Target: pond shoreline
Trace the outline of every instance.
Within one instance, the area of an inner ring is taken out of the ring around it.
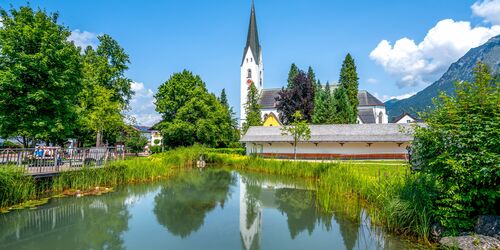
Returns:
[[[386,191],[387,195],[392,196],[397,188],[401,188],[407,173],[404,166],[381,166],[377,163],[371,163],[355,165],[350,163],[326,162],[279,161],[236,155],[206,152],[206,149],[194,147],[176,150],[150,157],[117,162],[98,171],[85,171],[63,174],[54,180],[48,188],[54,194],[61,194],[65,191],[72,190],[90,191],[96,187],[106,187],[111,188],[119,185],[154,181],[160,179],[166,179],[176,174],[179,170],[191,168],[200,154],[204,154],[210,166],[223,166],[229,169],[261,173],[265,174],[309,179],[318,191],[318,206],[325,211],[331,211],[338,208],[332,207],[333,199],[339,199],[338,194],[342,193],[346,196],[341,198],[354,203],[362,202],[372,216],[372,222],[385,228],[389,231],[423,244],[430,245],[427,235],[427,231],[418,231],[403,224],[397,225],[387,217],[387,213],[392,211],[384,211],[384,200],[376,197],[370,189],[376,189],[382,191]],[[347,201],[347,206],[339,209],[350,209]],[[421,223],[426,221],[410,221],[414,223]]]

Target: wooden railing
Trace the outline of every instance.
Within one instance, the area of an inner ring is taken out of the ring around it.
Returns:
[[[125,156],[125,152],[124,148],[106,147],[80,148],[40,147],[39,148],[21,149],[0,149],[0,165],[5,165],[14,166],[22,168],[25,173],[29,175],[35,175],[55,173],[63,171],[68,171],[77,170],[83,167],[103,167],[108,161],[122,160]]]

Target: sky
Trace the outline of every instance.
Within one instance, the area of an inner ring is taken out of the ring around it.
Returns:
[[[295,63],[304,70],[312,65],[318,79],[324,82],[337,82],[341,65],[346,54],[350,53],[355,59],[360,80],[359,88],[367,90],[384,101],[393,98],[406,98],[426,87],[439,78],[451,64],[462,56],[471,48],[479,46],[493,36],[500,34],[500,0],[415,0],[411,1],[393,0],[375,1],[363,0],[255,0],[258,29],[263,55],[265,88],[285,86],[290,63]],[[251,0],[169,0],[159,1],[101,0],[74,0],[70,1],[50,0],[31,0],[29,4],[33,7],[60,14],[59,22],[73,31],[69,39],[79,46],[98,46],[97,35],[108,34],[118,41],[129,55],[131,61],[126,76],[133,80],[132,88],[137,92],[131,103],[130,114],[142,125],[152,125],[161,118],[154,110],[154,94],[159,86],[175,73],[187,69],[200,76],[205,82],[209,91],[218,95],[225,87],[230,102],[239,116],[240,84],[240,64],[246,40],[251,4]],[[0,0],[0,7],[6,9],[27,4],[26,0]]]

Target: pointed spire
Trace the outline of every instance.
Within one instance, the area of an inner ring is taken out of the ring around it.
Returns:
[[[260,50],[261,48],[258,36],[257,24],[255,10],[254,1],[252,0],[252,4],[251,11],[249,26],[247,37],[247,40],[243,55],[242,63],[242,65],[245,60],[245,56],[248,49],[249,47],[251,50],[256,63],[259,64],[260,62]]]

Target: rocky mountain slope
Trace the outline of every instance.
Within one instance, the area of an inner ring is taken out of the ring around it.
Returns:
[[[432,108],[432,99],[438,96],[439,92],[443,91],[452,96],[454,92],[454,82],[461,81],[473,81],[473,70],[477,61],[481,61],[489,66],[493,74],[500,74],[500,35],[497,36],[492,38],[484,44],[470,50],[461,58],[457,62],[453,63],[440,79],[416,94],[406,99],[398,100],[390,100],[385,103],[390,122],[395,117],[404,112],[407,112],[415,115],[419,112]]]

